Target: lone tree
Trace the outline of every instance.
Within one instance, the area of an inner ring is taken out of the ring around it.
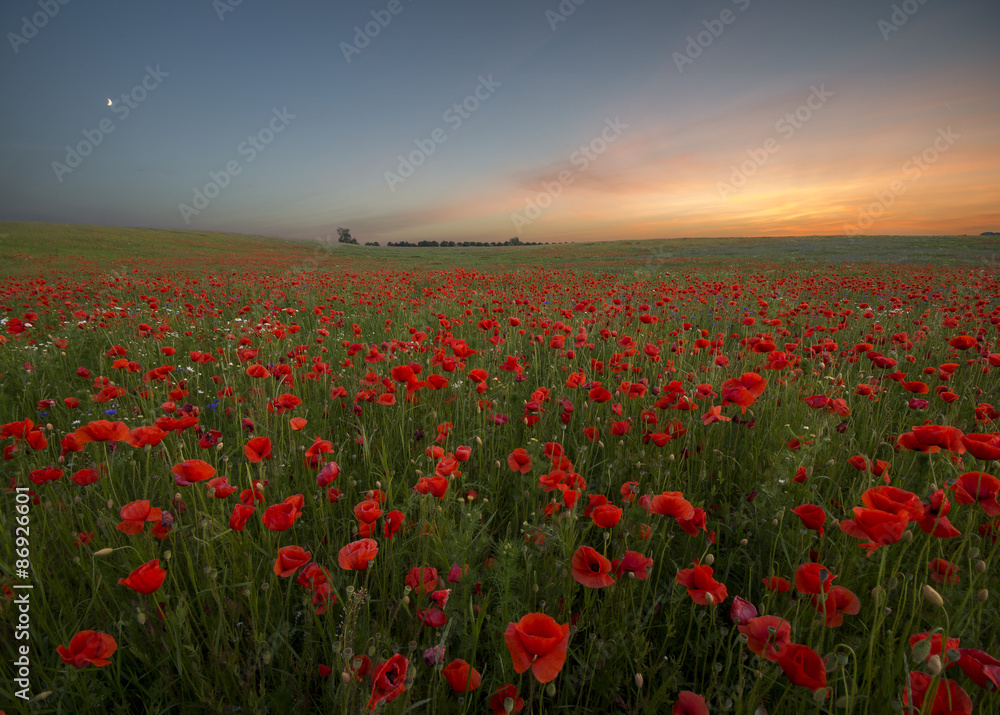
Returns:
[[[338,243],[344,243],[349,244],[358,245],[357,239],[353,238],[351,235],[350,229],[346,228],[342,228],[338,227],[337,231],[338,235]]]

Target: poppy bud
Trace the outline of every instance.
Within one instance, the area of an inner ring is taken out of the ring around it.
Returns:
[[[936,607],[943,607],[944,605],[943,599],[937,591],[929,585],[925,584],[922,589],[923,596],[927,602]]]
[[[112,548],[104,548],[97,551],[92,555],[95,557],[101,557],[106,556],[114,552]]]
[[[137,616],[137,620],[140,625],[145,625],[146,621],[146,616],[144,613],[140,612]]]
[[[636,673],[634,678],[635,680],[636,687],[640,689],[643,687],[644,681],[642,673]]]
[[[556,692],[556,687],[554,682],[549,682],[546,686],[545,691],[546,695],[551,698],[555,696]]]
[[[506,713],[512,713],[514,709],[515,705],[514,699],[510,697],[505,697],[503,703],[504,709]]]
[[[986,564],[984,560],[980,560],[976,562],[974,567],[977,572],[981,574],[986,572]]]
[[[935,654],[928,658],[927,663],[927,669],[930,674],[934,676],[938,675],[942,669],[942,664],[940,656]]]
[[[976,593],[976,597],[979,602],[985,602],[989,597],[989,591],[985,588]]]
[[[712,565],[714,562],[714,554],[709,553],[703,558],[702,562],[706,565]]]

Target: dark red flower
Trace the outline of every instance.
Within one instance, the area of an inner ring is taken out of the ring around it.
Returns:
[[[479,688],[481,684],[481,675],[475,668],[471,666],[463,659],[455,659],[441,670],[442,674],[453,691],[457,693],[461,693],[470,692]]]
[[[569,624],[559,624],[550,616],[540,613],[528,613],[516,623],[509,623],[504,635],[505,642],[511,655],[515,672],[519,674],[531,669],[534,676],[540,683],[547,683],[556,678],[565,663],[570,633]]]
[[[61,658],[64,665],[71,665],[77,668],[85,668],[88,664],[100,667],[110,665],[109,657],[117,650],[117,644],[114,638],[108,634],[91,630],[84,630],[75,634],[71,640],[68,648],[62,645],[57,646],[57,651]]]
[[[813,691],[826,687],[827,676],[823,660],[813,649],[803,645],[792,643],[788,643],[778,651],[775,661],[782,669],[787,677],[793,684],[806,687]]]
[[[401,655],[395,654],[388,660],[376,666],[372,674],[373,691],[368,704],[369,711],[374,711],[378,703],[383,701],[391,702],[404,692],[406,676],[409,661]]]
[[[603,588],[614,584],[614,578],[610,575],[611,567],[611,562],[594,549],[588,546],[582,545],[574,553],[571,563],[573,579],[582,585],[591,588]]]

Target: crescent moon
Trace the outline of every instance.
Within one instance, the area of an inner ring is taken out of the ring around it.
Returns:
[[[113,103],[111,99],[109,98],[107,101],[107,106],[112,106]]]

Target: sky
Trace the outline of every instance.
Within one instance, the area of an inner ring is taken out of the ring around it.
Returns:
[[[5,0],[0,12],[0,219],[234,232],[304,239],[323,238],[346,226],[360,242],[443,240],[547,242],[718,236],[969,234],[1000,230],[1000,6],[995,0],[710,0],[507,0],[502,3],[479,0],[129,0]]]

